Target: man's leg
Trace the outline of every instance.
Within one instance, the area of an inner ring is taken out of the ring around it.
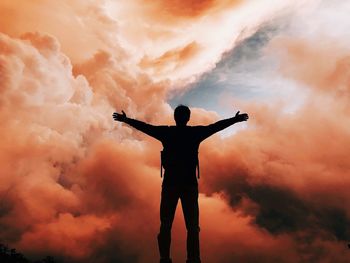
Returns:
[[[171,263],[170,255],[171,233],[171,229],[173,221],[178,200],[179,196],[179,192],[176,188],[172,187],[163,186],[161,195],[160,214],[160,218],[161,222],[160,231],[158,235],[158,245],[161,259],[160,262],[163,263]]]
[[[198,195],[198,186],[186,186],[182,191],[180,196],[187,230],[187,263],[200,263],[199,233],[200,230],[199,225],[199,218]]]

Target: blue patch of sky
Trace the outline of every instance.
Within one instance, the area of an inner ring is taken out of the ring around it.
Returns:
[[[217,64],[215,68],[201,76],[196,83],[192,83],[185,93],[175,93],[170,95],[169,103],[173,108],[182,103],[191,107],[198,107],[218,112],[221,115],[231,115],[235,108],[232,101],[236,100],[245,101],[253,101],[265,103],[274,103],[275,99],[284,98],[295,92],[296,83],[284,78],[280,74],[278,69],[279,65],[278,58],[270,51],[266,52],[266,49],[271,39],[286,31],[288,27],[288,20],[277,19],[263,26],[254,34],[237,45],[235,48],[223,55],[222,59]],[[296,104],[292,102],[291,107]]]

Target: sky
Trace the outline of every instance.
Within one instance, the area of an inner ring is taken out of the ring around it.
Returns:
[[[349,20],[350,2],[337,0],[208,0],[204,1],[166,0],[132,0],[128,1],[94,0],[57,1],[47,0],[1,0],[0,5],[0,172],[0,240],[33,259],[51,255],[60,262],[87,263],[131,262],[150,263],[158,259],[156,238],[159,228],[159,206],[161,185],[159,152],[162,148],[160,143],[112,119],[112,112],[124,110],[128,116],[157,125],[173,125],[173,108],[180,103],[190,105],[192,113],[190,125],[204,125],[233,116],[237,111],[248,112],[249,122],[237,124],[203,142],[200,148],[201,177],[199,181],[199,192],[202,261],[209,263],[255,262],[308,263],[346,263],[350,257],[347,245],[350,239],[350,165],[348,161],[350,140],[350,49]],[[184,261],[186,233],[181,208],[179,203],[173,227],[172,257],[175,262]]]

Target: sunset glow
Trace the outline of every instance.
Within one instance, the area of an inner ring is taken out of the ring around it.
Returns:
[[[33,260],[49,255],[63,262],[105,263],[116,262],[152,263],[158,260],[156,237],[159,226],[159,207],[161,183],[159,153],[161,144],[127,126],[113,121],[112,112],[123,110],[131,117],[154,124],[173,125],[173,107],[181,103],[188,104],[192,111],[190,125],[203,125],[234,115],[238,110],[249,113],[249,120],[203,142],[200,149],[201,177],[199,181],[202,263],[256,263],[348,262],[350,254],[347,244],[350,240],[350,33],[350,2],[318,0],[210,0],[204,1],[168,0],[133,0],[123,1],[101,0],[51,1],[1,0],[0,8],[0,242],[15,248]],[[179,205],[173,228],[172,255],[174,262],[185,262],[185,227]]]

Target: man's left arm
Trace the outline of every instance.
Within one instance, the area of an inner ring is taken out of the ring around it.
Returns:
[[[247,113],[240,114],[240,111],[238,111],[234,117],[226,119],[224,119],[204,127],[203,131],[201,135],[202,138],[201,139],[203,140],[220,131],[238,122],[240,122],[247,121],[249,117]]]

